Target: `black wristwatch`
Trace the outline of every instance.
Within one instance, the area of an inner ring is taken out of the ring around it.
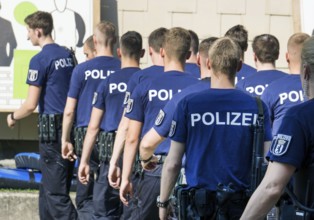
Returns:
[[[11,120],[16,121],[16,119],[14,117],[14,112],[13,112],[10,114]]]
[[[156,203],[157,207],[163,208],[167,208],[168,204],[169,206],[170,199],[168,199],[168,200],[164,202],[160,202],[160,196],[158,196],[157,199]]]

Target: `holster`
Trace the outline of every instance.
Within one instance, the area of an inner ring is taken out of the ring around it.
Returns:
[[[98,137],[99,155],[99,160],[103,162],[109,162],[111,158],[112,155],[115,138],[116,133],[114,132],[106,132],[100,131]]]
[[[87,127],[78,127],[74,129],[74,135],[75,147],[75,151],[76,155],[78,155],[80,157],[82,153],[82,150],[85,137],[87,129]]]
[[[54,142],[58,141],[58,130],[61,129],[62,125],[62,115],[60,114],[40,114],[38,119],[39,139],[42,142]]]
[[[183,187],[178,186],[175,191],[177,208],[176,207],[178,219],[181,220],[200,218],[206,218],[206,219],[210,218],[215,214],[216,200],[215,192],[204,189],[192,189],[188,190],[181,188]]]

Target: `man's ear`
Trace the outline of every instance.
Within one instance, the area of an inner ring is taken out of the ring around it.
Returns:
[[[254,62],[258,62],[256,61],[258,60],[256,54],[254,52],[253,55]]]
[[[165,51],[164,48],[160,48],[160,54],[163,59],[165,55]]]
[[[289,53],[287,51],[286,54],[285,53],[287,63],[290,64]]]
[[[211,62],[207,57],[206,59],[206,66],[208,70],[211,70]]]
[[[142,49],[141,52],[141,57],[140,55],[141,58],[144,57],[145,53],[145,49]]]
[[[121,53],[121,49],[119,48],[117,48],[117,55],[120,59],[122,55]]]
[[[237,68],[237,72],[239,72],[241,70],[243,62],[241,61],[243,60],[239,60]]]
[[[199,53],[197,53],[197,63],[200,67],[201,65],[201,58]]]
[[[303,75],[305,81],[308,81],[310,78],[310,69],[308,65],[307,64],[303,64],[303,73],[304,77]]]
[[[187,55],[186,56],[186,60],[188,60],[189,59],[191,55],[191,51],[188,51]]]
[[[149,47],[149,55],[152,56],[153,52],[153,51],[152,47]]]
[[[41,30],[38,28],[36,28],[35,31],[37,38],[40,38],[42,35]]]

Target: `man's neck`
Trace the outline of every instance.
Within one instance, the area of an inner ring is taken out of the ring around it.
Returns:
[[[164,63],[165,63],[164,70],[166,72],[171,71],[175,71],[184,72],[184,64],[181,63],[177,61],[173,60],[167,60],[167,62],[165,58]]]
[[[47,36],[43,37],[38,40],[39,44],[39,45],[42,49],[45,45],[54,43],[54,42],[51,36]]]
[[[274,70],[276,69],[275,64],[271,63],[262,63],[258,61],[256,63],[256,67],[257,71],[270,70]]]
[[[108,47],[102,46],[98,45],[100,46],[98,46],[95,48],[96,52],[96,56],[98,57],[99,56],[106,56],[113,57],[112,49]]]
[[[121,69],[126,68],[135,67],[139,67],[139,61],[128,57],[123,57],[122,55],[121,60]]]
[[[217,74],[212,74],[211,79],[211,88],[220,89],[233,89],[235,88],[234,83],[234,79],[233,82],[230,82],[230,81],[227,76],[227,75],[220,73],[215,73]],[[218,75],[219,77],[215,76]]]

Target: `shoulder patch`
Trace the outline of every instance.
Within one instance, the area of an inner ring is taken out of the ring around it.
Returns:
[[[94,105],[95,104],[97,100],[98,94],[97,92],[94,92],[93,100],[92,101],[92,105]]]
[[[161,125],[165,116],[165,112],[161,109],[159,112],[159,113],[156,118],[155,123],[156,127],[157,126]]]
[[[32,81],[36,81],[38,78],[38,70],[35,70],[29,69],[28,74],[28,80],[34,82]]]
[[[168,137],[169,135],[169,137],[173,137],[174,133],[175,135],[176,127],[176,121],[172,120],[172,121],[170,129]]]
[[[292,137],[288,135],[278,134],[277,134],[275,139],[274,139],[270,150],[273,155],[277,156],[281,156],[286,153],[289,147],[290,143]]]
[[[130,92],[127,91],[125,94],[125,96],[123,104],[126,105],[127,105],[130,98]]]
[[[133,99],[129,99],[128,102],[126,109],[126,112],[129,113],[131,112],[133,108],[133,104],[134,100]]]

